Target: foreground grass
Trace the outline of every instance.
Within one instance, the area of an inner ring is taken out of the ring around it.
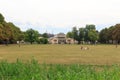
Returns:
[[[22,59],[20,60],[26,61],[31,59],[31,57],[33,57],[38,60],[39,63],[57,64],[75,64],[73,63],[80,64],[85,64],[98,65],[115,64],[119,64],[120,62],[120,47],[116,48],[115,45],[84,45],[52,45],[48,44],[50,45],[21,45],[21,47],[18,47],[18,45],[11,45],[7,46],[1,45],[0,48],[0,60],[6,60],[10,62],[15,62],[17,58]],[[84,47],[88,46],[89,48],[89,50],[80,50],[80,46],[84,46]]]
[[[120,78],[120,66],[118,65],[113,65],[109,66],[107,65],[101,66],[96,65],[98,66],[88,65],[72,64],[67,65],[59,64],[39,64],[36,60],[32,60],[27,62],[24,62],[17,60],[17,62],[13,63],[9,63],[6,61],[4,61],[0,62],[0,80],[119,80]]]

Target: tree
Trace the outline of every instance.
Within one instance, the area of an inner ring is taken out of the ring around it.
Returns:
[[[47,44],[48,43],[48,39],[46,38],[42,38],[38,39],[37,43],[40,44]]]
[[[2,15],[1,13],[0,15],[0,43],[6,43],[7,45],[8,41],[10,43],[16,43],[16,41],[17,41],[20,34],[21,34],[21,30],[16,26],[12,23],[11,22],[7,22],[5,21],[3,16]]]
[[[16,43],[16,40],[17,42],[20,38],[22,34],[23,36],[22,30],[21,32],[20,28],[16,27],[13,23],[9,22],[8,25],[10,26],[11,30],[11,36],[9,37],[9,41],[12,43]]]
[[[46,33],[44,33],[43,32],[42,37],[47,38],[48,38],[48,34]]]
[[[66,35],[67,38],[73,38],[73,36],[72,32],[68,32]]]
[[[10,23],[2,22],[0,25],[0,33],[1,31],[0,35],[1,39],[1,43],[8,43],[9,42],[10,43],[16,43],[17,39],[18,39],[19,35],[21,32],[21,30],[12,23],[8,22]],[[5,41],[9,41],[7,42]]]
[[[85,28],[85,41],[90,41],[89,36],[88,38],[88,34],[90,30],[96,30],[95,25],[93,24],[87,24]]]
[[[25,40],[31,43],[32,45],[32,43],[37,41],[39,36],[39,35],[38,31],[32,29],[28,29],[25,33]]]
[[[2,14],[0,12],[0,23],[3,22],[4,22],[4,18]]]
[[[19,34],[18,38],[19,44],[18,42],[19,47],[20,47],[22,39],[23,41],[25,37],[25,36],[23,32],[20,34]]]
[[[95,30],[91,30],[88,32],[88,36],[90,40],[92,43],[96,43],[96,41],[97,41],[99,37],[98,38],[98,34]]]
[[[108,36],[108,29],[106,28],[104,29],[102,29],[99,34],[99,41],[102,43],[107,43],[109,41]]]
[[[0,26],[0,43],[2,43],[3,37],[3,29],[4,27],[1,23]]]
[[[79,35],[80,41],[84,41],[85,35],[85,28],[79,28]]]
[[[96,30],[95,25],[93,24],[87,24],[86,27],[87,30]]]
[[[116,46],[120,41],[120,24],[116,24],[114,29],[113,32],[113,36],[112,36],[115,41],[116,39]]]
[[[113,30],[116,28],[114,26],[110,26],[112,27],[109,27],[107,32],[108,40],[111,40],[113,44],[113,36],[112,38],[113,34]]]
[[[76,27],[73,27],[72,31],[73,37],[73,39],[78,41],[78,31]]]

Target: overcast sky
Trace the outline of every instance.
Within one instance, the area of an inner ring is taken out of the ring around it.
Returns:
[[[103,28],[108,27],[117,23],[120,23],[120,0],[0,0],[0,13],[2,13],[5,18],[6,21],[8,22],[12,22],[17,26],[19,27],[24,31],[30,28],[36,29],[37,30],[41,33],[46,32],[46,31],[52,33],[66,32],[70,31],[73,26],[81,27],[85,27],[86,24],[95,24],[97,29],[100,30]]]

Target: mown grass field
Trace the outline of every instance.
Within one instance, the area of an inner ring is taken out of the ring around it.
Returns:
[[[57,64],[88,64],[99,65],[116,64],[120,64],[120,47],[116,48],[115,45],[39,45],[35,44],[37,45],[21,45],[21,47],[20,47],[17,45],[10,45],[6,46],[4,45],[0,45],[0,60],[6,60],[10,62],[15,62],[17,58],[20,59],[24,61],[31,60],[33,58],[37,60],[38,60],[39,63]],[[88,47],[89,47],[89,50],[81,50],[80,48],[81,46]]]

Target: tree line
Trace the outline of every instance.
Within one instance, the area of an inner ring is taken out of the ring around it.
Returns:
[[[105,28],[100,31],[97,31],[95,25],[93,24],[88,24],[90,25],[86,25],[86,26],[81,28],[73,27],[71,31],[70,31],[65,35],[69,38],[72,38],[77,41],[78,41],[78,45],[79,44],[87,43],[96,44],[96,42],[102,43],[106,44],[104,43],[114,43],[119,44],[120,42],[120,24],[117,24],[113,26],[108,27],[110,28]],[[0,12],[0,44],[6,44],[6,46],[9,42],[10,43],[12,44],[17,42],[18,41],[25,40],[23,41],[30,42],[31,44],[35,42],[39,44],[46,44],[48,43],[48,39],[49,37],[53,37],[54,35],[55,34],[50,34],[46,33],[40,34],[37,30],[31,29],[29,29],[24,32],[20,30],[21,29],[16,26],[11,22],[6,22],[4,17]]]
[[[73,38],[73,39],[78,41],[78,44],[85,42],[88,43],[89,42],[93,44],[95,44],[97,42],[107,44],[111,44],[109,43],[114,44],[112,43],[117,44],[119,44],[120,42],[120,24],[117,24],[113,26],[108,27],[110,28],[105,28],[100,31],[97,31],[95,25],[93,24],[89,24],[91,25],[86,25],[84,29],[84,27],[82,28],[78,28],[77,30],[77,27],[73,27],[72,30],[73,31],[68,32],[67,35],[68,38]]]
[[[72,31],[68,32],[67,35],[68,38],[72,38],[77,41],[78,41],[78,44],[85,42],[89,42],[94,43],[99,39],[99,32],[96,30],[95,25],[91,24],[92,25],[86,25],[86,27],[84,28],[80,28],[78,29],[75,27],[72,28]]]
[[[21,32],[20,28],[16,27],[12,22],[6,22],[2,14],[0,14],[0,44],[4,43],[5,44],[7,45],[9,43],[15,43],[18,39],[19,41],[21,34],[22,36],[22,30]]]
[[[4,44],[8,45],[9,44],[13,44],[17,43],[17,41],[21,42],[19,41],[23,40],[27,42],[30,42],[32,44],[34,42],[36,42],[40,44],[40,43],[45,44],[49,43],[48,42],[47,37],[48,39],[48,37],[47,33],[39,34],[39,32],[35,30],[31,29],[26,30],[25,32],[20,30],[21,29],[16,26],[11,22],[6,22],[4,17],[0,12],[0,44]],[[39,40],[39,36],[44,37],[40,39]]]

